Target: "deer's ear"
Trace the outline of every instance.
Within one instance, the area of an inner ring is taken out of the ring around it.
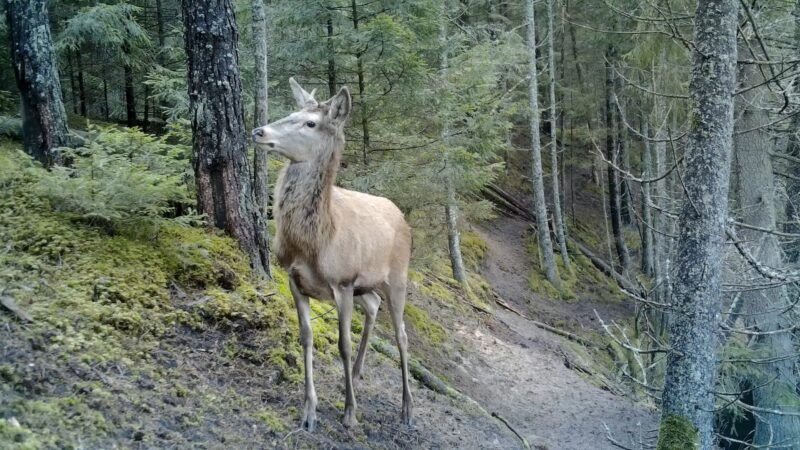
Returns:
[[[314,98],[315,89],[310,94],[302,88],[296,81],[293,77],[290,77],[289,80],[293,95],[299,108],[313,107],[317,107],[317,102]]]
[[[332,120],[342,123],[347,119],[351,111],[352,105],[351,95],[347,87],[342,87],[337,94],[326,102],[325,103],[329,105],[328,117]]]

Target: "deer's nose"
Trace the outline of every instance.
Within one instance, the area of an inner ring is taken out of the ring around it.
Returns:
[[[252,133],[253,137],[264,137],[266,133],[265,132],[261,126],[260,128],[253,129]]]

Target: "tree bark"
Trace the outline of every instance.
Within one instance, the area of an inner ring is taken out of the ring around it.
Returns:
[[[532,180],[534,199],[534,214],[537,222],[538,242],[543,262],[542,267],[549,282],[560,290],[561,284],[557,272],[550,238],[544,190],[542,164],[540,151],[539,117],[536,49],[535,18],[533,0],[526,0],[527,42],[529,58],[529,95],[532,171]]]
[[[445,209],[448,238],[448,245],[453,277],[464,286],[468,288],[466,273],[460,246],[460,232],[458,228],[458,207],[455,193],[453,168],[450,159],[450,143],[449,118],[446,111],[441,111],[442,122],[441,136],[444,147],[444,156],[446,171],[446,185],[447,195]],[[442,88],[446,90],[448,71],[447,8],[447,2],[442,0],[439,22],[440,68],[441,84]]]
[[[693,61],[690,94],[693,103],[691,125],[683,179],[687,196],[680,212],[674,297],[672,301],[675,312],[671,321],[664,390],[662,395],[663,409],[658,445],[658,449],[691,448],[711,449],[713,445],[714,398],[712,393],[716,370],[723,253],[725,244],[724,233],[728,211],[728,198],[733,127],[733,94],[736,84],[736,36],[738,4],[737,0],[699,0],[695,16]]]
[[[188,66],[187,70],[193,143],[193,162],[198,194],[198,210],[207,215],[209,225],[223,229],[238,240],[241,247],[249,256],[254,270],[264,276],[267,272],[269,263],[265,232],[266,228],[255,205],[252,181],[247,153],[247,138],[242,101],[242,85],[239,71],[237,47],[238,34],[231,0],[184,0],[182,5]]]
[[[255,114],[256,126],[265,126],[268,122],[268,25],[263,0],[252,0],[252,29],[254,44],[255,76],[256,93],[255,104]],[[254,186],[254,192],[257,212],[263,221],[268,217],[269,200],[268,183],[268,152],[259,146],[254,147],[254,166],[253,170]],[[263,228],[264,240],[268,245],[263,250],[266,254],[269,261],[269,233],[268,228]],[[271,277],[271,272],[269,264],[266,265],[267,275]]]
[[[741,222],[765,229],[776,230],[776,189],[770,152],[772,141],[764,125],[770,121],[765,109],[758,106],[759,98],[769,94],[765,88],[756,88],[739,95],[736,100],[738,129],[754,131],[735,135],[734,142],[737,168],[740,174],[738,190],[739,208],[742,212]],[[753,406],[774,410],[782,410],[789,404],[797,404],[796,388],[798,380],[794,368],[798,358],[785,358],[796,351],[792,332],[757,336],[753,343],[768,353],[762,357],[777,360],[763,364],[750,381],[753,391]],[[792,307],[784,286],[770,289],[744,291],[739,294],[747,327],[764,332],[790,328],[794,322],[787,311]],[[759,414],[755,416],[756,425],[752,443],[757,446],[781,446],[794,442],[800,435],[800,417],[789,415]],[[783,265],[782,251],[776,235],[743,228],[740,236],[745,246],[760,263],[771,268],[781,269]],[[744,65],[741,71],[742,87],[757,85],[765,81],[754,65]],[[742,51],[742,58],[754,58],[758,56]],[[769,283],[769,278],[760,282]],[[752,270],[743,273],[752,274]]]
[[[787,194],[788,200],[786,206],[786,219],[787,225],[783,228],[787,232],[800,234],[800,208],[796,205],[800,198],[800,182],[794,179],[790,179],[787,183]],[[791,119],[790,132],[786,150],[786,153],[795,157],[800,157],[800,114],[796,114]],[[794,32],[795,50],[794,55],[795,59],[800,59],[800,0],[796,0],[794,9],[792,13],[794,20]],[[792,262],[796,262],[800,261],[800,246],[795,245],[787,249],[787,259]],[[800,77],[795,77],[792,89],[795,95],[800,95]],[[800,179],[800,164],[794,164],[791,173]]]
[[[25,151],[47,167],[60,161],[56,148],[68,144],[67,118],[61,95],[61,89],[55,55],[51,38],[46,0],[5,0],[6,22],[9,32],[11,56],[15,77],[22,103],[23,137]]]
[[[571,268],[566,239],[565,225],[562,213],[558,165],[558,143],[557,134],[556,89],[555,64],[554,39],[555,39],[554,27],[553,0],[547,0],[548,30],[548,76],[550,111],[549,115],[551,132],[550,150],[553,199],[553,212],[554,226],[565,271],[569,272]]]

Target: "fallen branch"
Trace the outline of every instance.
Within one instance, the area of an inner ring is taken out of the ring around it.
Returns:
[[[525,449],[531,449],[530,445],[525,437],[524,437],[513,428],[506,419],[501,416],[496,412],[491,412],[491,416],[497,419],[501,422],[518,437],[521,441]]]
[[[586,246],[573,238],[569,238],[582,254],[588,258],[595,266],[608,276],[615,280],[619,286],[623,289],[641,296],[641,289],[633,285],[630,280],[618,273],[606,262],[592,253]]]
[[[502,307],[510,311],[531,322],[535,326],[561,336],[589,347],[595,346],[592,342],[588,340],[569,332],[535,320],[529,317],[508,303],[498,296],[495,296],[495,302]]]

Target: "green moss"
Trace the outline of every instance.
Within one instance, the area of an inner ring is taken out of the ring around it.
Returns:
[[[461,246],[462,254],[465,264],[469,270],[477,271],[479,269],[488,249],[486,242],[476,233],[471,231],[461,233]]]
[[[270,430],[276,433],[282,433],[288,431],[288,427],[282,418],[272,410],[262,409],[256,413],[255,418],[261,422]]]
[[[0,448],[13,448],[19,450],[36,450],[44,447],[32,431],[22,426],[14,419],[0,419]]]
[[[699,448],[699,438],[697,428],[685,417],[674,415],[670,415],[661,419],[659,434],[659,439],[657,445],[657,450],[689,450]]]
[[[413,327],[416,333],[425,340],[433,344],[440,344],[444,342],[446,338],[446,333],[442,326],[432,320],[427,312],[411,304],[407,304],[405,308],[405,316],[407,320]]]

